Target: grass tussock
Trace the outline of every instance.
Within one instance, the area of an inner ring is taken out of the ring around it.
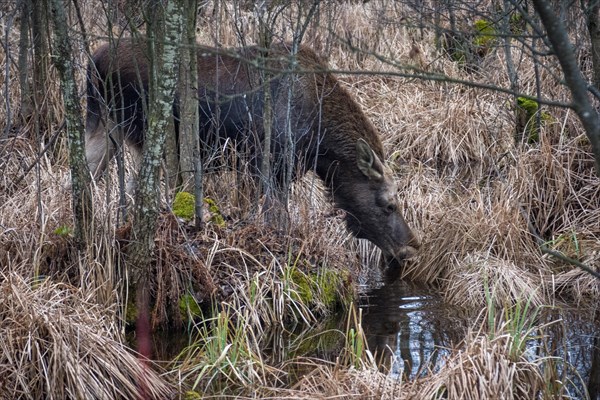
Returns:
[[[237,309],[252,308],[253,325],[260,329],[298,320],[308,323],[314,322],[317,316],[327,316],[354,296],[352,282],[360,266],[356,258],[344,246],[344,241],[336,238],[330,231],[340,231],[340,221],[333,217],[331,223],[311,228],[303,224],[297,215],[315,214],[300,202],[291,213],[291,225],[287,234],[260,222],[235,221],[227,216],[223,224],[208,223],[207,229],[199,230],[168,212],[161,215],[157,229],[155,259],[148,283],[153,294],[152,318],[151,323],[154,328],[180,327],[187,317],[181,310],[182,297],[189,294],[198,305],[206,309],[214,301],[231,304]],[[128,224],[116,233],[126,255],[131,232]],[[300,187],[295,190],[300,193],[307,190]]]
[[[540,275],[536,275],[525,268],[516,266],[487,254],[469,254],[461,261],[467,265],[455,269],[455,273],[448,277],[446,295],[446,300],[454,304],[465,304],[467,309],[479,310],[487,303],[486,292],[492,296],[494,301],[503,302],[493,306],[498,307],[507,307],[516,302],[525,301],[531,301],[533,305],[538,306],[544,305],[544,300],[548,293],[543,281],[540,281]]]
[[[58,398],[79,398],[126,399],[137,398],[144,392],[151,398],[162,399],[173,395],[173,390],[148,363],[129,351],[120,340],[120,329],[114,318],[115,309],[101,307],[94,299],[87,296],[80,290],[69,285],[41,277],[37,279],[24,279],[19,273],[3,273],[0,277],[0,333],[3,339],[0,345],[0,369],[2,377],[2,390],[4,394],[11,393],[11,398],[22,398],[39,399],[51,397]]]
[[[544,391],[548,383],[536,364],[523,356],[511,360],[510,355],[511,337],[507,335],[491,339],[484,335],[468,337],[465,341],[466,346],[448,359],[444,367],[430,379],[419,385],[420,398],[435,398],[444,392],[444,398],[453,399],[494,399],[498,398],[515,399],[528,399],[535,398]]]
[[[367,399],[371,398],[384,399],[399,399],[406,398],[403,391],[404,387],[401,380],[390,377],[374,368],[349,369],[338,365],[325,365],[314,363],[310,373],[305,374],[302,378],[289,392],[283,391],[279,392],[280,398],[317,399],[331,399],[340,397],[350,399]]]

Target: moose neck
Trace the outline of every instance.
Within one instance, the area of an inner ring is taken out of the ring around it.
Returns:
[[[363,174],[359,171],[357,163],[357,142],[362,139],[373,151],[379,160],[383,160],[383,147],[376,129],[363,113],[360,107],[337,81],[331,81],[332,85],[328,88],[329,94],[322,103],[322,126],[313,130],[322,132],[318,149],[312,153],[316,155],[316,172],[325,183],[339,205],[339,197],[346,197],[358,183],[364,180]]]

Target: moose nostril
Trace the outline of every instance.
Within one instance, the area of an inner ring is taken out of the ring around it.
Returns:
[[[395,213],[397,210],[397,205],[394,203],[389,203],[386,208],[387,213],[390,214]]]

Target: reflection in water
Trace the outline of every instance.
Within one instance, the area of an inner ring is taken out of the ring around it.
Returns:
[[[363,325],[370,350],[377,353],[393,375],[406,373],[409,378],[413,378],[422,373],[429,367],[436,369],[449,348],[460,341],[464,335],[466,325],[464,318],[460,317],[458,309],[445,306],[439,297],[429,288],[422,287],[398,280],[372,291],[365,297],[361,305],[363,312]]]
[[[544,312],[540,318],[541,322],[555,321],[544,329],[543,340],[532,340],[527,346],[536,350],[539,357],[549,356],[554,357],[554,372],[559,380],[565,383],[570,397],[577,399],[587,399],[586,390],[590,389],[589,398],[593,400],[600,400],[599,396],[594,387],[586,387],[591,384],[600,372],[594,365],[594,357],[598,357],[598,349],[593,341],[600,330],[600,321],[594,321],[594,314],[580,309],[563,306],[558,306]]]
[[[163,330],[153,332],[151,336],[151,354],[150,358],[157,363],[167,363],[173,361],[184,349],[192,344],[194,340],[195,334],[191,333],[185,329],[167,331]],[[133,350],[138,351],[138,346],[135,329],[126,333],[126,339],[129,346]]]
[[[398,280],[370,291],[361,298],[362,325],[366,335],[369,348],[392,376],[405,376],[410,379],[424,375],[428,370],[437,371],[441,368],[451,348],[460,347],[468,326],[478,322],[465,316],[460,308],[445,304],[433,288],[421,286]],[[594,346],[594,339],[600,330],[598,318],[580,309],[557,306],[550,309],[542,309],[533,324],[544,329],[533,332],[533,337],[527,343],[527,353],[535,360],[545,359],[539,365],[545,377],[563,382],[566,396],[575,399],[586,399],[586,389],[597,392],[600,382],[600,351]],[[278,366],[298,356],[314,357],[335,362],[343,347],[347,315],[343,313],[303,331],[283,330],[278,329],[265,332],[261,337],[260,345],[267,362]],[[153,355],[155,360],[170,361],[188,345],[194,341],[195,335],[184,331],[153,334]],[[136,348],[135,338],[131,334],[128,339],[132,348]],[[600,400],[600,396],[596,393],[589,398]]]
[[[390,374],[397,376],[404,374],[410,379],[424,375],[428,370],[437,371],[443,366],[444,359],[449,353],[449,348],[459,346],[465,335],[468,324],[478,323],[465,317],[459,308],[445,304],[432,288],[417,286],[411,283],[398,280],[368,292],[361,305],[363,312],[363,326],[370,350],[378,355],[382,365],[389,368]],[[545,359],[540,365],[545,376],[562,382],[569,398],[587,399],[586,386],[590,389],[591,398],[600,400],[600,395],[593,393],[600,380],[599,374],[600,362],[600,350],[595,347],[594,340],[600,330],[600,321],[591,313],[579,309],[557,306],[547,309],[541,309],[534,324],[543,327],[542,331],[533,331],[534,337],[526,343],[526,352],[538,360]]]

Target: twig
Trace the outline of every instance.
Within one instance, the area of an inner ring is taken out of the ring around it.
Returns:
[[[576,266],[595,277],[600,280],[600,273],[583,263],[579,261],[567,256],[561,252],[551,249],[546,245],[544,240],[542,239],[537,230],[533,224],[529,219],[526,214],[523,208],[520,205],[519,208],[520,212],[527,222],[528,229],[530,233],[534,238],[536,242],[539,246],[542,253],[551,255],[552,256],[568,263]]]
[[[569,257],[558,251],[550,249],[546,245],[542,244],[540,247],[542,253],[548,254],[552,256],[568,263],[576,266],[595,277],[600,279],[600,274],[596,271],[584,264],[579,261]]]

